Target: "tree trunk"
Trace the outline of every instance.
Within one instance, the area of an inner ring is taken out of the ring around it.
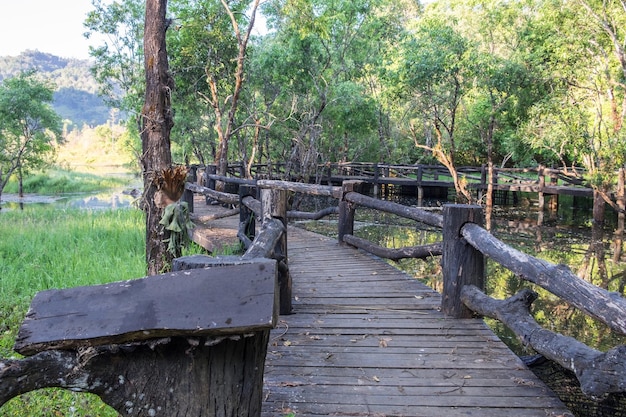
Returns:
[[[18,163],[18,170],[17,168],[18,174],[18,195],[21,199],[22,198],[24,197],[23,186],[23,176],[22,167],[21,163]]]
[[[169,268],[172,256],[167,250],[166,241],[168,232],[159,224],[163,211],[155,199],[157,190],[156,177],[164,170],[171,166],[170,133],[173,123],[170,99],[174,83],[169,73],[165,37],[167,26],[166,17],[167,0],[146,0],[146,6],[144,40],[144,59],[146,82],[145,102],[142,112],[142,155],[141,160],[143,172],[144,188],[142,207],[146,214],[146,258],[148,275],[154,275]]]

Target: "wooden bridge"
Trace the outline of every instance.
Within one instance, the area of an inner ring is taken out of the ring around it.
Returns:
[[[58,387],[97,394],[123,417],[196,416],[232,417],[237,416],[295,417],[312,416],[573,416],[561,402],[477,316],[487,316],[501,321],[530,347],[576,375],[584,395],[597,400],[626,390],[626,346],[620,345],[602,353],[568,337],[541,328],[529,311],[538,294],[527,288],[502,301],[484,294],[486,256],[520,277],[546,289],[621,334],[626,334],[626,298],[580,279],[564,265],[554,265],[511,248],[482,228],[483,215],[481,206],[445,205],[440,214],[359,194],[360,181],[346,181],[339,187],[269,180],[246,183],[237,178],[238,194],[229,194],[199,185],[192,179],[185,184],[185,198],[167,207],[184,214],[191,206],[197,226],[193,238],[209,250],[239,241],[247,248],[243,255],[216,257],[203,255],[178,257],[173,262],[173,272],[104,285],[42,291],[34,297],[13,348],[27,358],[0,360],[0,405],[17,395],[44,387]],[[442,229],[443,242],[396,249],[382,248],[353,234],[356,207],[379,210]],[[443,290],[441,295],[372,255],[390,259],[417,258],[441,255]],[[288,218],[316,219],[329,214],[338,214],[337,241],[287,225]],[[288,192],[334,197],[339,203],[311,214],[288,209]],[[205,197],[239,207],[235,210],[206,203]]]
[[[448,319],[440,311],[441,295],[406,274],[375,257],[343,245],[332,239],[291,226],[287,232],[289,268],[293,281],[293,314],[280,316],[278,326],[271,332],[265,368],[263,416],[433,416],[572,416],[561,402],[486,325],[481,319]],[[210,242],[224,243],[224,235],[235,242],[239,220],[237,216],[206,222],[196,234],[196,239],[205,245]],[[226,209],[197,201],[195,210],[197,218],[207,219]],[[207,239],[205,233],[222,236],[221,241]]]

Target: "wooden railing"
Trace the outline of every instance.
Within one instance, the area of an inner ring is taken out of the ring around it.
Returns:
[[[448,169],[441,165],[365,163],[361,162],[347,162],[320,164],[310,180],[316,179],[320,182],[340,181],[352,178],[374,184],[410,182],[417,186],[439,185],[453,187],[453,183]],[[565,188],[570,195],[592,196],[592,188],[584,178],[586,171],[581,168],[552,168],[539,166],[532,168],[508,168],[494,167],[491,182],[496,190],[528,191],[549,194],[560,194]],[[485,191],[489,183],[487,166],[478,167],[462,166],[457,168],[458,173],[466,180],[469,189]],[[250,175],[254,178],[292,180],[295,176],[285,171],[286,164],[252,164]],[[246,171],[243,163],[234,163],[229,165],[228,176],[231,180],[235,178],[244,179]],[[215,174],[215,166],[206,166],[208,174]],[[620,174],[616,173],[616,179]]]
[[[593,317],[608,325],[615,332],[626,335],[626,300],[621,294],[608,292],[579,278],[566,266],[552,264],[516,250],[497,239],[482,227],[483,215],[481,206],[449,204],[443,207],[442,214],[372,198],[359,193],[360,181],[345,181],[341,187],[317,185],[271,180],[258,180],[244,183],[246,191],[239,194],[241,213],[248,213],[240,217],[240,235],[245,235],[249,245],[253,240],[249,226],[251,217],[269,218],[268,213],[279,213],[278,218],[317,218],[329,214],[338,213],[338,241],[389,259],[414,258],[441,255],[443,279],[442,310],[446,315],[456,318],[473,317],[477,314],[498,319],[516,333],[524,343],[546,357],[575,373],[585,394],[596,399],[609,394],[626,392],[626,346],[618,346],[606,352],[597,351],[576,340],[540,327],[529,312],[531,304],[537,297],[536,293],[527,289],[505,300],[495,300],[484,293],[486,256],[491,258],[524,279],[542,287]],[[435,244],[396,249],[384,248],[354,235],[354,218],[357,207],[365,207],[393,214],[442,229],[443,241]],[[335,197],[338,205],[312,214],[287,211],[285,192],[292,192]],[[187,189],[226,202],[234,201],[235,195],[225,195],[195,184],[187,184]],[[281,293],[281,302],[288,302],[288,309],[281,307],[281,311],[291,312],[290,293]],[[254,199],[254,187],[262,195],[278,195],[283,197]],[[291,283],[283,280],[280,291],[290,291]],[[209,175],[210,180],[234,181],[228,178]],[[286,267],[286,249],[282,254],[283,271]],[[275,204],[286,205],[279,208]]]

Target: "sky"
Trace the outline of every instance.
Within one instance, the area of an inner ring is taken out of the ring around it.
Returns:
[[[83,24],[87,14],[93,7],[90,0],[0,0],[0,8],[2,15],[2,22],[0,26],[0,56],[15,56],[28,49],[49,53],[65,58],[77,58],[84,59],[88,58],[88,46],[94,42],[86,40],[83,35],[85,31]]]

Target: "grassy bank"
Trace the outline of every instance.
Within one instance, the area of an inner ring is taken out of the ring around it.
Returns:
[[[42,172],[32,174],[24,178],[23,184],[24,192],[30,194],[55,195],[67,193],[85,193],[101,191],[117,188],[125,187],[131,182],[132,178],[131,174],[125,175],[105,176],[88,173],[83,173],[75,171],[58,168],[53,168]],[[18,183],[13,177],[2,192],[7,193],[18,193]]]
[[[26,313],[31,299],[37,291],[53,288],[62,288],[116,281],[145,276],[144,250],[145,252],[143,214],[138,210],[132,209],[95,211],[79,210],[58,210],[42,207],[27,207],[24,211],[12,210],[0,211],[0,301],[0,357],[15,357],[12,348],[18,328]],[[100,401],[97,397],[60,390],[42,390],[15,398],[0,409],[0,416],[117,416],[115,412]]]

